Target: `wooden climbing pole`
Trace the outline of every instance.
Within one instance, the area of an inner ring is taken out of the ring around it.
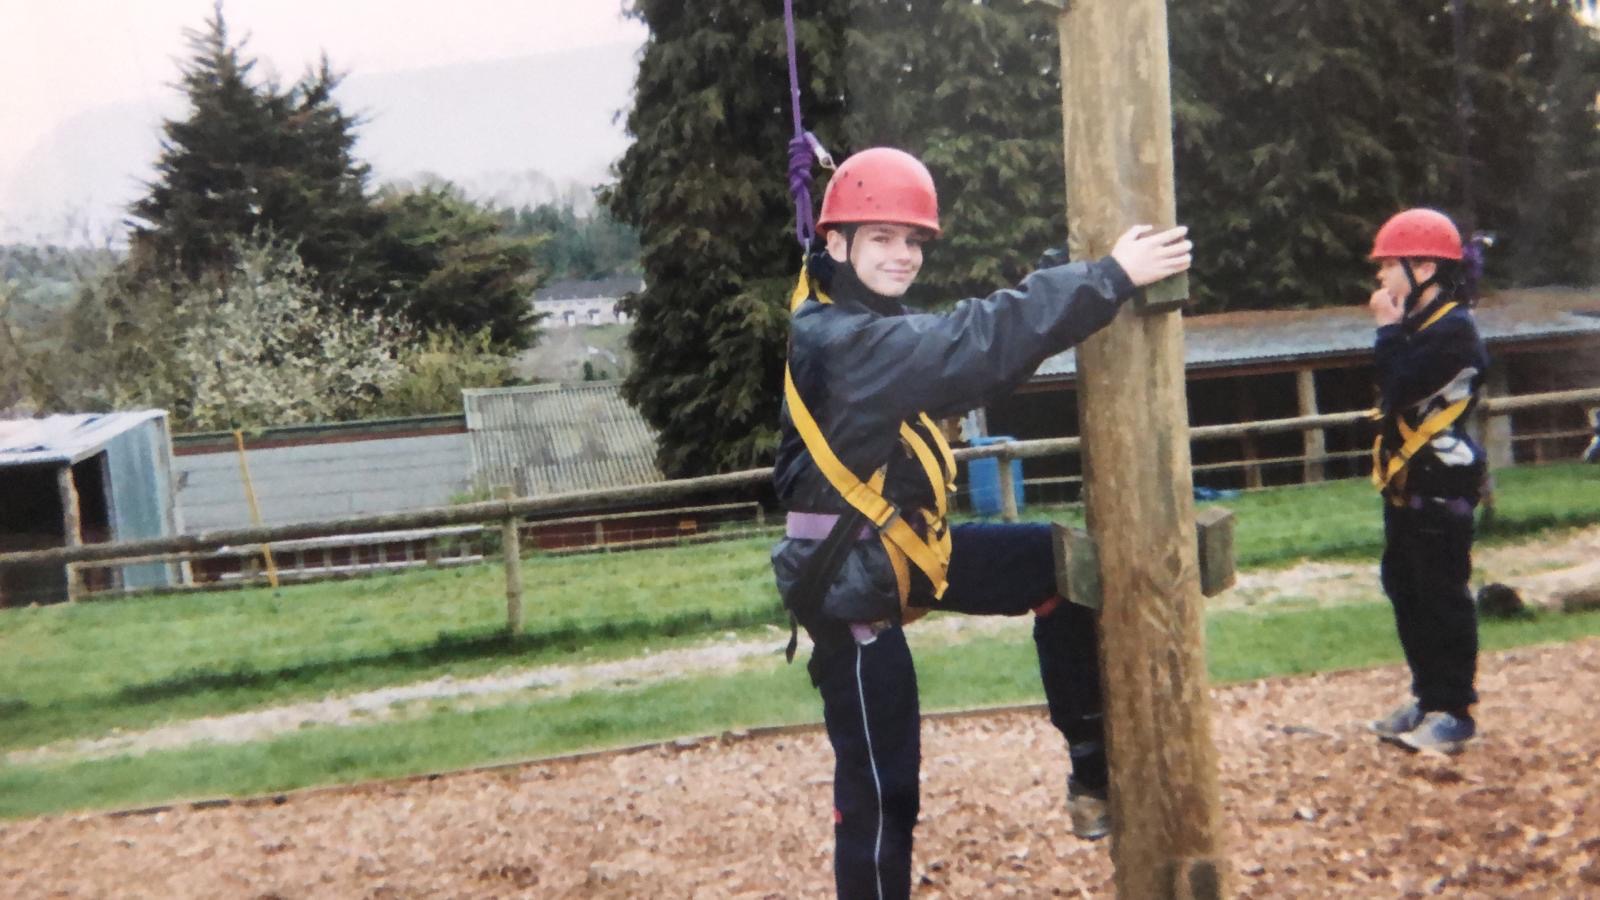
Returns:
[[[1098,554],[1103,605],[1101,616],[1114,826],[1111,850],[1119,898],[1226,897],[1228,870],[1223,852],[1216,752],[1211,732],[1183,364],[1183,325],[1178,309],[1187,294],[1187,279],[1181,276],[1152,286],[1107,328],[1079,348],[1080,429],[1083,438],[1088,526]],[[1137,222],[1164,228],[1176,224],[1165,0],[1070,0],[1060,14],[1069,239],[1073,258],[1095,258],[1108,252],[1119,233]]]

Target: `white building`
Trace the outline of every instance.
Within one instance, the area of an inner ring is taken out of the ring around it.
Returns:
[[[550,329],[627,323],[629,317],[619,304],[626,295],[642,289],[643,282],[635,277],[616,277],[607,279],[588,281],[563,281],[554,283],[536,292],[533,298],[535,312],[547,314],[542,326]]]

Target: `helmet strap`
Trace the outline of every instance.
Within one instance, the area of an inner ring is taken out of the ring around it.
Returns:
[[[1420,302],[1423,294],[1427,288],[1441,282],[1441,266],[1436,261],[1434,274],[1420,284],[1416,277],[1410,259],[1402,258],[1400,264],[1410,286],[1410,291],[1404,302],[1403,316],[1409,318]]]
[[[1400,264],[1409,284],[1410,290],[1405,300],[1404,314],[1409,317],[1418,298],[1420,288],[1416,279],[1415,274],[1409,259],[1401,259]]]

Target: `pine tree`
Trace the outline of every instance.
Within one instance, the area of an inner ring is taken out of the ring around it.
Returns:
[[[312,272],[317,287],[332,298],[373,300],[381,283],[366,246],[381,223],[365,193],[368,167],[353,157],[355,119],[343,113],[331,95],[339,80],[324,57],[320,67],[286,90],[253,76],[256,64],[230,36],[219,3],[203,30],[186,32],[193,55],[181,67],[180,85],[191,105],[187,118],[166,121],[156,180],[131,210],[137,220],[130,239],[138,262],[192,281],[211,269],[232,264],[229,249],[235,239],[257,237],[292,242]]]
[[[527,301],[541,278],[532,258],[538,241],[504,236],[497,215],[444,184],[376,197],[368,191],[369,167],[354,155],[357,120],[343,111],[333,95],[341,79],[324,56],[318,67],[286,89],[255,76],[256,63],[230,35],[219,4],[202,30],[187,32],[192,54],[182,65],[179,85],[190,103],[187,117],[167,122],[155,182],[132,210],[138,221],[131,235],[133,276],[192,284],[235,265],[234,248],[261,240],[291,245],[306,268],[307,281],[325,303],[365,313],[399,312],[419,326],[418,337],[433,329],[473,336],[486,328],[499,349],[521,349],[537,341],[537,329]]]

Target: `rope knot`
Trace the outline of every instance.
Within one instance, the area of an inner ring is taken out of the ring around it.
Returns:
[[[788,145],[788,186],[796,206],[796,236],[803,248],[809,247],[815,232],[811,193],[813,182],[812,167],[815,161],[810,136],[803,133],[792,138]]]

